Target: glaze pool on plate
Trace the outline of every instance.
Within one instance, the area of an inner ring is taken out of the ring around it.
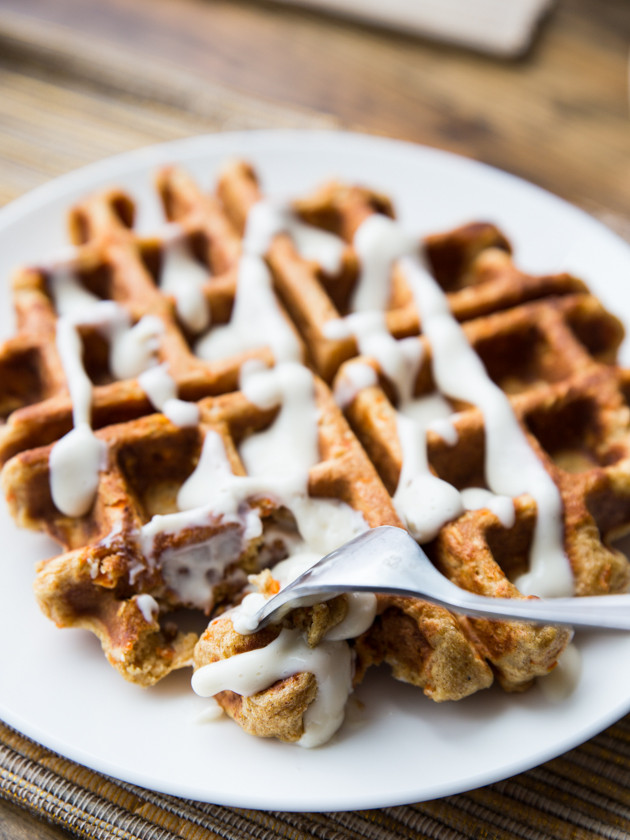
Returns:
[[[495,688],[454,704],[433,704],[416,689],[396,683],[383,672],[373,672],[350,700],[346,724],[333,742],[315,751],[252,738],[226,719],[206,724],[198,722],[206,703],[189,689],[189,673],[174,674],[148,691],[126,683],[106,664],[95,637],[77,630],[58,630],[40,614],[31,593],[34,562],[57,551],[45,537],[17,531],[3,507],[0,513],[3,587],[0,591],[0,716],[9,724],[61,754],[120,779],[163,792],[238,807],[315,811],[379,807],[428,799],[477,787],[534,766],[584,741],[630,710],[630,672],[617,666],[630,655],[630,636],[608,632],[577,635],[583,658],[583,677],[573,695],[561,704],[550,702],[539,689],[509,697]],[[140,203],[139,227],[146,232],[162,223],[152,191],[152,176],[157,166],[176,161],[209,188],[220,165],[230,157],[244,156],[257,166],[265,191],[280,198],[298,194],[333,176],[364,183],[392,195],[402,223],[420,234],[479,218],[497,223],[513,242],[517,264],[536,273],[567,269],[580,276],[614,313],[630,324],[630,248],[591,218],[540,189],[477,163],[434,150],[378,138],[330,132],[255,132],[199,137],[122,155],[58,179],[0,211],[0,272],[3,300],[7,302],[9,275],[17,264],[43,259],[66,244],[64,212],[74,200],[102,186],[116,184],[127,188]],[[0,310],[0,335],[7,338],[13,327],[6,306]]]

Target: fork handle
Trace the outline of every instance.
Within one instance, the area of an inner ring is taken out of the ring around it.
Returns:
[[[562,624],[584,627],[630,630],[630,594],[543,599],[515,599],[493,598],[465,592],[456,587],[457,592],[444,606],[467,615],[493,618],[532,621],[537,623]]]
[[[443,599],[422,594],[412,589],[383,587],[380,591],[384,594],[418,597],[464,615],[501,620],[519,620],[545,624],[555,624],[606,629],[630,630],[630,594],[575,597],[547,599],[513,599],[489,597],[468,592],[443,579],[445,585],[448,589],[448,596]],[[259,627],[278,619],[286,609],[301,604],[314,603],[349,591],[362,592],[374,592],[374,587],[368,586],[345,587],[332,585],[325,596],[314,585],[310,594],[306,585],[301,588],[298,600],[288,591],[282,599],[282,591],[261,610]]]

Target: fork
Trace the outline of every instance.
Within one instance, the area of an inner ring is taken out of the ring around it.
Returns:
[[[341,593],[367,592],[417,597],[470,616],[523,620],[528,622],[630,630],[630,594],[542,599],[534,598],[520,599],[487,597],[469,592],[452,583],[435,568],[423,550],[407,532],[395,526],[380,526],[367,531],[324,557],[269,599],[252,615],[248,623],[252,630],[257,630],[280,618],[295,607],[309,605],[330,599]]]

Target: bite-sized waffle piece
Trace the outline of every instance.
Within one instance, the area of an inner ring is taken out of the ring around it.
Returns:
[[[252,633],[240,620],[250,597],[257,606],[256,595],[248,595],[242,605],[211,621],[195,648],[193,687],[201,696],[214,696],[225,712],[250,734],[313,746],[326,742],[342,723],[347,698],[355,685],[361,681],[369,665],[389,662],[396,677],[418,686],[433,700],[458,700],[493,684],[493,674],[475,637],[460,619],[445,609],[414,598],[399,598],[397,603],[365,595],[340,596],[324,604],[293,609],[282,622]],[[551,668],[571,634],[546,628],[554,637],[547,640],[548,658],[545,673]],[[374,637],[373,628],[383,624],[396,629],[388,649],[366,654]],[[292,564],[290,559],[272,571],[282,578],[261,591],[268,597],[295,575],[280,571],[281,567]]]

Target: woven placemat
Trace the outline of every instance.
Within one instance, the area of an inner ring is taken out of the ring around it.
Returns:
[[[585,744],[541,766],[507,780],[463,794],[413,805],[362,811],[326,813],[286,813],[234,809],[162,795],[106,777],[59,756],[0,723],[0,795],[82,838],[123,838],[127,840],[159,840],[221,838],[233,840],[263,840],[317,838],[324,840],[389,840],[405,838],[447,840],[478,838],[548,840],[579,840],[598,837],[620,840],[630,839],[630,715]]]

